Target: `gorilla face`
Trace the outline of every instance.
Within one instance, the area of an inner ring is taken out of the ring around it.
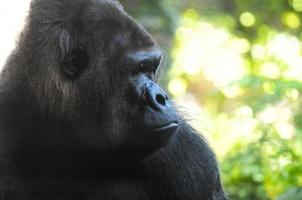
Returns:
[[[165,144],[178,127],[178,118],[166,94],[156,83],[156,79],[162,57],[161,52],[156,44],[148,33],[130,17],[126,14],[120,4],[115,1],[101,0],[61,0],[56,3],[47,4],[41,0],[37,0],[32,3],[28,26],[25,30],[23,41],[28,43],[24,45],[33,49],[29,57],[39,61],[31,73],[31,77],[27,77],[30,81],[30,93],[33,93],[40,108],[40,114],[51,120],[67,121],[73,133],[70,139],[78,142],[83,146],[103,151],[115,149],[132,153],[139,152],[151,152]],[[29,36],[37,39],[28,39]],[[60,8],[71,8],[66,10]]]

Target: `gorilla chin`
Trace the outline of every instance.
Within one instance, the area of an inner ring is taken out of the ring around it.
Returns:
[[[172,111],[167,113],[169,113],[169,114],[153,112],[155,111],[148,109],[147,110],[144,116],[144,120],[137,124],[141,124],[140,126],[136,126],[136,127],[140,127],[140,130],[138,134],[141,134],[141,137],[144,148],[147,150],[147,154],[153,153],[154,151],[159,149],[163,147],[177,134],[179,126],[179,123],[176,117],[176,116],[177,115],[173,116]],[[167,107],[167,111],[169,111],[168,109]],[[145,143],[148,142],[147,144]]]

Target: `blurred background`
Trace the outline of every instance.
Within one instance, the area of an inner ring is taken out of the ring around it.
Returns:
[[[161,81],[163,85],[191,122],[193,126],[204,134],[215,151],[219,161],[225,189],[231,199],[258,200],[274,199],[283,200],[302,200],[302,60],[302,0],[185,0],[120,0],[127,11],[147,28],[165,51],[164,67],[166,72]],[[13,48],[18,33],[24,22],[24,18],[28,8],[29,0],[8,0],[0,2],[0,67],[4,64],[6,57]]]

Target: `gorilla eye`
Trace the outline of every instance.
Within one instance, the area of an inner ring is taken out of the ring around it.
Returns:
[[[86,51],[82,48],[76,48],[68,55],[64,59],[62,68],[66,76],[70,77],[68,78],[72,78],[76,77],[81,74],[84,69],[86,69],[89,63],[89,56]]]

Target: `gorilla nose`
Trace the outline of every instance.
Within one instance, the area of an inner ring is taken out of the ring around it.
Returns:
[[[140,70],[138,71],[149,72],[155,72],[156,70],[159,66],[162,58],[162,54],[160,50],[156,49],[151,49],[153,50],[142,50],[134,53],[130,53],[129,56],[132,61],[134,64],[136,69]]]
[[[153,83],[150,87],[146,89],[146,95],[147,101],[149,105],[150,106],[154,109],[157,110],[161,110],[167,106],[168,97],[167,95],[157,84]]]

